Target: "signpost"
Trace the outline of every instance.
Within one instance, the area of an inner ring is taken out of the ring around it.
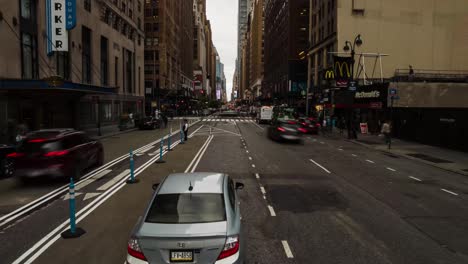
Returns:
[[[351,91],[356,91],[357,89],[357,81],[352,80],[354,81],[349,81],[348,86],[348,90]]]
[[[400,98],[398,95],[398,90],[395,88],[390,88],[389,91],[390,98],[391,102],[390,109],[391,109],[390,116],[391,126],[390,124],[390,129],[392,129],[393,125],[393,114],[394,102],[395,100],[399,100]],[[391,134],[392,136],[392,131],[390,131],[389,138],[388,149],[391,149],[392,141]]]

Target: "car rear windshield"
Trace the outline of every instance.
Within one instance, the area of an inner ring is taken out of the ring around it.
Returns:
[[[205,223],[226,221],[226,216],[223,195],[221,194],[202,194],[198,193],[192,194],[165,194],[157,195],[149,211],[146,222],[153,223],[168,223],[173,224],[196,223]]]
[[[31,153],[48,152],[61,150],[63,149],[62,145],[59,141],[55,141],[35,142],[30,142],[26,140],[19,145],[18,150],[20,152],[27,153]]]

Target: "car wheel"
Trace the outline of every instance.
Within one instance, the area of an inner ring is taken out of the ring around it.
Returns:
[[[74,168],[73,173],[73,179],[76,183],[81,178],[83,170],[82,168],[83,166],[81,161],[79,162],[78,162],[76,167]]]
[[[96,167],[101,167],[104,163],[104,155],[103,150],[100,150],[98,153],[96,162],[95,166],[96,164]]]

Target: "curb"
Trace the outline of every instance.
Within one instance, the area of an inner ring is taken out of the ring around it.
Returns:
[[[362,143],[354,140],[345,139],[345,141],[349,142],[374,150],[379,151],[390,154],[399,156],[404,158],[422,163],[443,170],[450,172],[451,172],[464,176],[468,176],[468,172],[461,171],[459,170],[442,167],[430,162],[426,161],[413,157],[399,153],[393,152],[391,151],[378,149],[367,144]]]
[[[116,133],[109,134],[101,136],[91,137],[94,139],[98,139],[98,140],[114,136],[123,134],[131,132],[138,130],[138,128],[131,128],[133,129],[123,130],[125,131],[120,131]]]

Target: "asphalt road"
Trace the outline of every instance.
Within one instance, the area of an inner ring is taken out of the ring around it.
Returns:
[[[239,191],[243,221],[243,234],[246,238],[247,263],[430,263],[468,263],[468,178],[406,159],[386,155],[343,140],[320,136],[305,136],[303,144],[289,144],[273,142],[267,138],[265,126],[259,126],[247,118],[210,118],[191,130],[199,128],[187,144],[180,146],[167,155],[167,163],[162,165],[152,164],[143,170],[139,176],[141,183],[123,186],[113,194],[99,196],[93,200],[101,203],[78,224],[88,232],[83,237],[73,240],[64,240],[49,232],[66,218],[66,203],[54,204],[48,208],[30,216],[20,228],[12,228],[6,240],[4,234],[0,234],[1,243],[14,243],[8,250],[1,251],[0,263],[10,263],[32,248],[25,258],[16,263],[26,263],[29,259],[39,263],[123,263],[126,253],[126,241],[136,221],[143,211],[152,192],[151,184],[159,181],[168,173],[185,171],[202,145],[207,141],[209,135],[214,135],[199,163],[192,170],[222,172],[245,184],[245,188]],[[45,217],[50,217],[49,227],[38,235],[23,236],[44,225]],[[144,158],[145,153],[139,166],[143,166],[150,157]]]

